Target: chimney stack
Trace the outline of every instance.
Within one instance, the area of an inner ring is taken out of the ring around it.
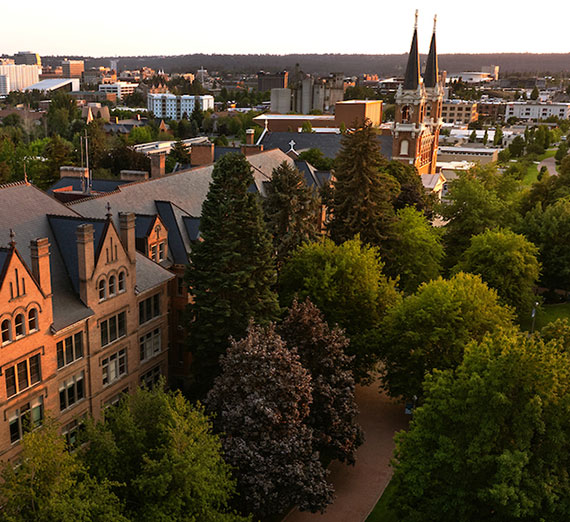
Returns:
[[[249,128],[245,130],[246,138],[246,145],[254,145],[254,139],[255,133],[254,129]]]
[[[151,171],[150,176],[152,179],[162,177],[165,175],[165,161],[166,157],[165,154],[158,153],[150,155],[151,163]]]
[[[132,263],[135,263],[135,213],[123,213],[119,213],[120,233],[121,241]]]
[[[214,161],[214,155],[215,147],[213,143],[208,141],[201,143],[195,143],[191,145],[191,166],[211,165]]]
[[[94,269],[94,228],[92,224],[82,224],[77,227],[76,232],[78,256],[77,262],[78,264],[78,274],[80,290],[80,298],[86,306],[90,305],[91,292],[88,283],[92,277]]]
[[[52,292],[51,287],[51,280],[50,257],[49,249],[50,245],[47,238],[38,238],[30,242],[31,258],[31,270],[34,277],[46,297],[50,296]]]

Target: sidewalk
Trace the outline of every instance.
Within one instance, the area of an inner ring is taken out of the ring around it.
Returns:
[[[393,438],[395,432],[406,427],[409,419],[404,413],[404,405],[395,403],[378,391],[378,382],[367,387],[357,386],[356,395],[358,405],[360,410],[359,421],[364,431],[366,440],[356,453],[356,466],[349,466],[336,462],[331,463],[329,479],[335,486],[336,498],[323,515],[293,510],[282,522],[363,522],[374,507],[391,477],[392,470],[388,463],[392,457],[394,447]]]

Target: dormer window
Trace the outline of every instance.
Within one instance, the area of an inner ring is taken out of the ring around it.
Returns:
[[[28,331],[31,332],[36,331],[38,328],[38,322],[37,309],[33,308],[29,311],[28,316]]]
[[[112,277],[111,275],[109,279],[108,290],[109,296],[114,296],[116,292],[116,279],[114,275]]]
[[[99,301],[103,301],[106,297],[106,284],[105,279],[101,279],[98,285]]]
[[[166,254],[165,256],[166,250],[165,246],[166,244],[164,241],[159,244],[158,256],[158,260],[160,261],[164,261],[166,258]]]
[[[118,277],[118,292],[121,293],[125,291],[126,281],[126,274],[124,271],[120,271]]]
[[[7,319],[2,322],[1,327],[2,343],[4,344],[10,342],[12,339],[12,329],[10,320]]]
[[[17,314],[15,320],[15,333],[16,339],[25,335],[25,322],[24,315],[22,314]]]

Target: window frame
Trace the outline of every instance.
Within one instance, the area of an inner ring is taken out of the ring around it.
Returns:
[[[38,352],[31,356],[18,361],[3,369],[6,393],[7,398],[9,399],[37,385],[42,382],[41,361],[41,354]]]
[[[38,323],[38,309],[34,307],[32,307],[28,312],[27,316],[28,332],[29,333],[35,332],[39,330]]]
[[[105,387],[111,385],[128,374],[127,348],[123,348],[101,359],[101,364],[102,386]],[[121,366],[123,367],[123,371],[121,373]]]
[[[84,357],[83,335],[83,331],[79,331],[61,340],[56,343],[56,357],[57,369],[60,370],[81,359]]]
[[[4,319],[1,324],[2,340],[2,345],[8,344],[8,343],[12,342],[13,339],[12,322],[10,319]],[[5,329],[5,325],[7,326]]]

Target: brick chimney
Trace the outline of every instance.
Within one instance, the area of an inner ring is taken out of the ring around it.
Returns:
[[[38,238],[30,242],[31,258],[31,270],[34,277],[38,283],[42,291],[47,297],[51,295],[52,291],[51,286],[51,280],[50,257],[49,249],[50,245],[47,238]]]
[[[60,166],[60,178],[68,177],[79,178],[88,178],[89,176],[87,168],[68,166]]]
[[[246,145],[254,145],[254,141],[255,133],[254,129],[249,128],[245,130],[246,138]]]
[[[94,229],[92,224],[82,224],[77,227],[76,232],[78,256],[78,272],[80,291],[80,298],[87,307],[91,303],[92,292],[96,291],[95,287],[91,289],[89,284],[93,274],[94,268]]]
[[[120,170],[120,179],[128,181],[141,181],[149,179],[149,174],[147,171],[129,170]]]
[[[258,145],[252,144],[254,145],[247,145],[247,144],[241,146],[241,153],[246,156],[248,156],[256,154],[263,152],[263,146],[262,144]]]
[[[165,174],[165,161],[166,157],[165,154],[158,153],[150,155],[151,161],[151,168],[150,177],[154,179],[155,178],[163,177]]]
[[[208,141],[208,142],[192,144],[191,147],[191,162],[192,166],[208,165],[214,163],[214,154],[215,148],[214,144]]]
[[[120,233],[121,241],[132,263],[134,263],[136,254],[135,249],[136,248],[135,241],[135,213],[123,213],[119,213]]]

